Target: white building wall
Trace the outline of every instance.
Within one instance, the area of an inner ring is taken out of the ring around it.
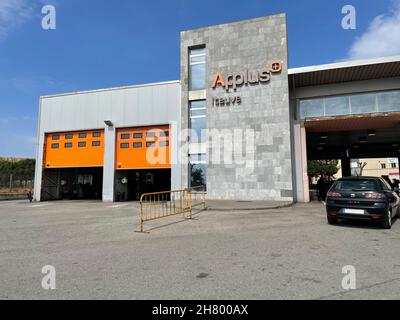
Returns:
[[[40,102],[37,159],[35,178],[35,200],[40,201],[44,145],[46,133],[98,129],[105,129],[105,139],[103,197],[103,201],[113,201],[114,192],[115,132],[117,128],[171,124],[171,139],[177,139],[180,128],[181,98],[181,87],[179,81],[168,82],[81,92],[59,95],[41,97]],[[181,189],[181,171],[178,162],[172,161],[172,189]],[[114,123],[114,128],[108,129],[103,121],[110,120]],[[173,141],[172,154],[179,145]]]

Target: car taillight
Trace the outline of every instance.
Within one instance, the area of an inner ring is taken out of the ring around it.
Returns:
[[[368,193],[370,194],[366,194],[366,198],[371,199],[384,199],[385,197],[385,195],[384,194],[376,193]]]
[[[327,196],[329,197],[336,198],[342,197],[342,195],[340,193],[336,192],[328,192]]]

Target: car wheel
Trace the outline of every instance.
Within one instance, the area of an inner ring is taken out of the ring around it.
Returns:
[[[329,217],[328,215],[328,223],[331,225],[336,225],[338,223],[338,219],[334,217]]]
[[[384,223],[383,224],[383,228],[386,229],[391,229],[392,225],[391,209],[389,208],[387,211],[387,216]]]

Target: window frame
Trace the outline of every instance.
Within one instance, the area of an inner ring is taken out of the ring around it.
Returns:
[[[119,147],[121,148],[119,149],[129,149],[130,148],[130,144],[128,143],[120,143]]]
[[[202,99],[200,100],[194,100],[189,102],[189,124],[190,134],[192,133],[193,127],[192,123],[192,119],[204,119],[205,123],[205,131],[207,128],[207,100]],[[202,132],[200,132],[200,136],[196,138],[200,141],[193,142],[192,137],[191,135],[189,138],[191,143],[206,143],[207,137],[204,137],[204,141],[203,142]],[[205,111],[204,115],[198,115],[194,116],[192,115],[192,111]],[[202,102],[205,104],[202,106],[193,106],[192,104],[197,102]]]
[[[312,118],[347,115],[362,115],[375,113],[396,112],[400,111],[400,102],[389,107],[383,102],[384,96],[392,94],[393,96],[400,95],[400,90],[396,89],[392,90],[386,90],[366,92],[361,92],[345,94],[325,95],[314,97],[297,99],[297,104],[296,111],[297,115],[296,120],[302,120]],[[341,98],[347,100],[346,109],[347,107],[347,112],[333,113],[327,111],[327,101],[330,101],[336,98]],[[360,108],[360,104],[357,104],[357,99],[368,98],[366,97],[371,96],[371,101],[374,100],[374,105],[370,106],[370,110],[364,111],[354,110],[354,108]],[[312,105],[312,103],[320,103],[319,114],[307,114],[307,105],[304,107],[301,105],[305,103]]]
[[[169,130],[162,130],[159,136],[161,138],[169,138]]]
[[[204,90],[206,89],[206,78],[207,72],[206,68],[207,56],[206,47],[205,45],[203,46],[193,47],[189,47],[188,58],[188,66],[189,64],[188,73],[188,83],[189,91],[193,91]],[[205,71],[204,88],[193,88],[192,77],[193,72],[192,71],[192,66],[196,66],[198,65],[204,65]],[[192,61],[193,58],[200,58],[198,57],[204,57],[203,61],[193,62]],[[193,54],[192,52],[198,50],[204,50],[204,52],[202,53],[195,53]]]
[[[203,153],[198,154],[190,154],[189,157],[189,164],[188,168],[189,172],[189,186],[192,187],[199,187],[197,186],[192,185],[192,178],[193,168],[196,166],[200,166],[202,169],[203,174],[204,172],[204,179],[205,185],[204,185],[207,189],[207,180],[208,176],[207,172],[208,172],[207,158],[207,154],[205,153]],[[193,158],[196,157],[196,159]]]
[[[189,63],[190,67],[192,65],[206,64],[206,56],[207,58],[206,47],[204,46],[200,47],[195,47],[189,48]],[[200,57],[204,57],[204,61],[192,62],[192,58],[198,58]],[[198,53],[192,54],[193,51],[197,51],[195,50],[204,50],[204,52],[202,53]]]
[[[163,148],[165,148],[169,147],[169,141],[167,140],[165,141],[159,141],[159,146]]]

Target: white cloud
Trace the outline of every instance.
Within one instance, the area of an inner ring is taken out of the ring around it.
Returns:
[[[23,121],[29,121],[27,122],[35,121],[35,118],[29,115],[22,115],[18,116],[2,116],[0,119],[0,124],[17,124],[22,122]]]
[[[33,7],[29,4],[29,0],[0,0],[0,40],[4,39],[8,36],[10,31],[17,26],[33,17],[34,13]]]
[[[354,42],[349,52],[350,59],[365,59],[389,56],[400,55],[400,0],[395,0],[393,3],[393,7],[390,13],[385,15],[380,15],[374,18],[366,32]]]

